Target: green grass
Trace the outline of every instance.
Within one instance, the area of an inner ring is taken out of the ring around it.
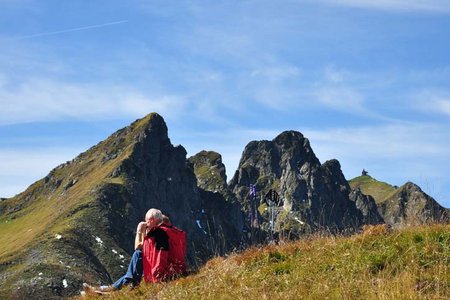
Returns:
[[[0,271],[8,276],[3,278],[2,285],[0,291],[14,281],[16,277],[21,277],[25,269],[30,268],[29,254],[35,250],[40,253],[46,253],[45,245],[49,239],[53,239],[56,233],[66,235],[77,223],[86,210],[78,210],[92,204],[100,187],[106,184],[126,184],[126,179],[120,174],[116,177],[111,176],[112,172],[116,169],[131,155],[136,144],[143,133],[151,124],[151,120],[156,114],[151,114],[135,122],[128,128],[120,130],[104,141],[91,148],[72,161],[64,164],[50,172],[49,176],[34,183],[24,192],[0,203]]]
[[[0,215],[0,263],[4,257],[21,249],[34,238],[48,231],[50,226],[57,226],[59,222],[67,222],[63,215],[93,199],[93,190],[100,185],[109,183],[118,184],[125,184],[126,179],[122,176],[109,177],[113,170],[129,157],[139,135],[155,114],[149,114],[144,118],[135,122],[131,126],[131,131],[127,132],[122,129],[109,138],[81,154],[73,161],[53,170],[49,175],[50,181],[48,187],[43,179],[33,184],[24,192],[1,203],[3,208],[21,207],[21,209],[11,213]],[[118,151],[114,159],[104,161],[104,153]],[[50,182],[62,181],[58,187],[53,191]],[[75,179],[76,183],[69,188],[65,188]]]
[[[295,242],[250,249],[244,252],[224,258],[219,257],[211,260],[197,273],[169,283],[150,285],[142,285],[133,291],[120,291],[102,299],[117,299],[450,299],[450,225],[435,225],[430,227],[413,227],[399,231],[386,231],[384,226],[353,237],[325,237],[317,236]]]
[[[367,176],[360,176],[352,179],[348,182],[353,190],[359,188],[363,194],[372,196],[377,204],[379,204],[383,202],[392,195],[396,191],[395,187],[387,183],[379,181],[371,177],[366,175]]]

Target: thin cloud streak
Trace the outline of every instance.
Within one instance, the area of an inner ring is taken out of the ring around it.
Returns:
[[[99,28],[116,25],[126,23],[130,21],[126,20],[119,20],[121,21],[110,22],[101,24],[86,26],[69,29],[64,30],[47,32],[21,36],[19,37],[13,38],[13,40],[20,40],[33,38],[47,36],[56,35],[60,34],[73,32],[87,30]]]
[[[410,11],[438,13],[450,13],[450,3],[446,0],[380,0],[376,1],[370,0],[319,0],[323,3],[331,4],[335,5],[352,7],[361,8],[394,11],[403,11],[407,12]]]

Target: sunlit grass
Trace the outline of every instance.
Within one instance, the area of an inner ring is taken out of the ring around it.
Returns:
[[[244,252],[224,258],[219,257],[211,260],[197,273],[169,283],[150,285],[142,285],[134,291],[120,291],[106,297],[113,299],[450,299],[450,225],[436,225],[428,227],[414,227],[398,231],[388,231],[384,228],[368,230],[366,233],[350,237],[316,236],[300,241],[249,249]]]
[[[350,180],[349,183],[352,189],[360,189],[363,194],[372,196],[377,204],[381,203],[393,194],[396,190],[396,188],[384,182],[378,181],[373,178],[369,176],[360,176]]]

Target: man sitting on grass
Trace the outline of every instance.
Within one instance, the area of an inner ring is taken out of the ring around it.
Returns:
[[[145,214],[145,221],[138,223],[135,241],[135,250],[132,256],[126,273],[112,285],[96,287],[91,286],[87,283],[83,283],[84,292],[107,293],[118,290],[125,286],[133,288],[139,284],[143,275],[146,282],[158,282],[174,278],[186,272],[185,259],[186,249],[185,232],[171,225],[169,218],[163,215],[160,210],[152,208]]]

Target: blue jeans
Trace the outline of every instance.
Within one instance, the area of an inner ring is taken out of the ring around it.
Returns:
[[[136,285],[134,286],[139,285],[140,282],[143,274],[142,251],[140,250],[135,250],[131,258],[126,274],[116,281],[113,285],[115,289],[120,289],[125,285],[131,284]]]

